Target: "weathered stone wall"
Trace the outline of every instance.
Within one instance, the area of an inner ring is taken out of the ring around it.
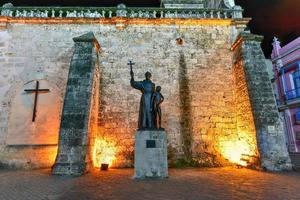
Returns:
[[[1,110],[0,115],[0,143],[2,147],[5,143],[5,137],[7,132],[8,126],[8,114],[10,110],[9,102],[10,100],[8,92],[13,81],[12,78],[13,74],[11,74],[11,71],[7,63],[8,58],[7,57],[8,53],[7,50],[11,37],[7,30],[5,29],[0,29],[0,63],[1,68],[0,79],[0,94],[1,102],[0,106]]]
[[[120,31],[112,31],[102,32],[99,38],[103,51],[101,60],[102,64],[102,73],[100,99],[99,134],[113,146],[117,147],[117,153],[116,166],[132,166],[134,144],[133,134],[137,126],[138,113],[140,94],[137,90],[132,89],[129,84],[129,68],[126,64],[130,58],[135,62],[134,71],[136,75],[136,80],[143,80],[145,71],[152,72],[153,80],[157,85],[161,85],[165,101],[162,105],[163,115],[163,125],[168,133],[169,147],[169,157],[172,164],[181,157],[183,162],[190,162],[193,156],[195,164],[211,166],[220,164],[217,142],[219,137],[230,139],[231,135],[236,134],[235,118],[231,64],[231,56],[229,40],[231,28],[222,26],[177,27],[169,26],[146,26],[142,27],[132,26]],[[180,36],[183,40],[183,44],[179,46],[175,40]]]
[[[109,156],[115,157],[113,166],[132,166],[134,143],[134,134],[137,124],[140,93],[130,87],[129,67],[127,65],[128,60],[132,60],[136,63],[134,70],[137,80],[143,80],[145,71],[152,72],[153,80],[157,85],[161,85],[165,101],[162,105],[163,115],[163,126],[166,130],[168,135],[169,153],[170,163],[179,165],[185,163],[204,166],[216,166],[226,163],[224,153],[221,149],[227,146],[222,141],[231,140],[237,136],[235,88],[232,73],[232,52],[230,51],[231,27],[226,25],[129,25],[122,30],[117,29],[114,25],[86,25],[67,24],[63,25],[53,24],[35,25],[9,24],[7,28],[0,30],[1,40],[0,68],[2,72],[0,76],[1,104],[1,130],[0,135],[2,147],[5,147],[7,131],[11,119],[11,104],[16,95],[16,87],[38,77],[53,81],[59,89],[57,98],[63,99],[65,89],[67,81],[67,74],[73,50],[73,43],[72,38],[90,31],[94,33],[101,46],[102,51],[99,58],[100,64],[100,87],[99,122],[96,136],[101,142],[99,149],[111,149]],[[58,136],[58,128],[52,132]],[[178,42],[178,38],[182,39],[183,43]],[[53,120],[60,121],[60,116]],[[53,102],[47,102],[50,106]]]
[[[51,167],[54,163],[56,157],[57,151],[57,145],[14,145],[12,146],[1,146],[0,164],[0,168],[23,169],[48,168]]]
[[[260,45],[262,37],[245,32],[242,32],[234,46],[235,52],[234,56],[235,68],[243,69],[245,78],[250,101],[254,124],[255,124],[257,145],[260,156],[261,166],[265,169],[274,171],[281,170],[291,170],[291,162],[288,154],[286,141],[283,129],[283,125],[278,112],[274,96],[272,92],[272,87],[268,75],[264,56]],[[250,130],[252,130],[251,126]]]
[[[58,130],[60,119],[60,115],[67,78],[68,67],[72,53],[72,41],[65,41],[64,38],[50,37],[46,32],[42,33],[34,29],[24,29],[24,25],[16,26],[9,25],[6,29],[0,29],[1,50],[0,51],[0,94],[1,125],[0,132],[0,158],[2,165],[26,168],[41,167],[48,167],[52,165],[56,155]],[[48,89],[50,89],[50,93],[39,95],[37,110],[36,124],[31,122],[33,107],[34,95],[24,93],[24,89],[31,89],[31,85],[25,87],[26,83],[35,80],[39,80],[44,83],[45,81]],[[56,115],[52,116],[54,112],[58,112]],[[13,125],[18,123],[19,127]],[[10,126],[15,130],[9,129]],[[14,102],[18,102],[17,106]]]
[[[256,167],[260,166],[259,163],[259,156],[257,146],[256,134],[255,127],[251,105],[248,91],[247,82],[244,70],[242,57],[240,56],[241,51],[236,51],[235,57],[239,57],[240,59],[235,60],[233,67],[233,73],[235,80],[235,89],[237,125],[237,137],[233,140],[229,142],[233,148],[232,151],[241,151],[240,157],[232,158],[235,159],[242,159],[242,164],[253,165],[251,166]]]
[[[68,78],[67,87],[62,114],[60,127],[58,152],[55,163],[52,170],[52,174],[65,175],[80,175],[85,173],[92,165],[91,155],[90,138],[93,138],[94,133],[91,133],[92,127],[90,123],[92,120],[94,94],[98,92],[94,90],[99,80],[95,80],[98,66],[98,51],[99,45],[93,33],[90,32],[73,39],[75,43],[75,48],[70,67]]]

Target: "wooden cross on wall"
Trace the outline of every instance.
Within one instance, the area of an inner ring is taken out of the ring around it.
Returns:
[[[37,109],[38,94],[41,93],[47,93],[51,91],[48,89],[39,89],[39,81],[36,81],[36,85],[35,89],[25,89],[24,91],[28,93],[35,93],[34,104],[33,111],[32,122],[35,122],[36,115]]]

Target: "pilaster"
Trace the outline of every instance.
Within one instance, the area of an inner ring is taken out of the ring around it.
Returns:
[[[246,32],[242,32],[235,43],[232,48],[234,52],[234,65],[240,65],[244,68],[246,82],[249,95],[252,112],[256,131],[257,143],[262,168],[273,171],[291,170],[291,163],[286,144],[286,139],[284,134],[283,123],[279,115],[272,89],[271,83],[268,76],[267,69],[264,56],[260,45],[263,37]]]
[[[75,48],[72,60],[70,66],[66,92],[63,109],[59,135],[59,145],[58,152],[55,163],[53,167],[52,174],[59,175],[81,175],[87,172],[92,162],[90,158],[91,142],[90,143],[91,131],[91,124],[93,99],[93,95],[96,83],[95,77],[97,61],[97,54],[100,46],[92,32],[73,39],[75,43]]]

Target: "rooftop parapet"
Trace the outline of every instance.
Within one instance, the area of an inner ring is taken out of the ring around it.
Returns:
[[[243,10],[242,8],[238,6],[231,8],[220,8],[216,9],[208,8],[156,8],[131,7],[127,7],[123,4],[120,4],[116,7],[15,7],[10,3],[4,4],[2,8],[0,8],[0,16],[4,16],[14,18],[111,18],[115,17],[134,18],[149,18],[153,19],[158,18],[194,18],[199,19],[203,18],[220,19],[226,19],[230,18],[235,19],[243,18],[242,14]]]
[[[195,9],[207,8],[214,9],[229,8],[233,8],[235,7],[235,3],[234,0],[161,0],[161,4],[166,8],[184,8]]]
[[[205,6],[205,0],[161,0],[162,5],[164,8],[168,8],[185,9],[203,9]]]

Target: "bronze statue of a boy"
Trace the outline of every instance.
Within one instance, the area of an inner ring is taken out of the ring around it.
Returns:
[[[159,86],[157,86],[155,91],[152,96],[153,108],[154,119],[155,123],[155,127],[159,129],[163,128],[161,126],[162,111],[161,113],[161,111],[160,104],[164,101],[164,97],[163,96],[160,92],[161,92],[161,87]]]

